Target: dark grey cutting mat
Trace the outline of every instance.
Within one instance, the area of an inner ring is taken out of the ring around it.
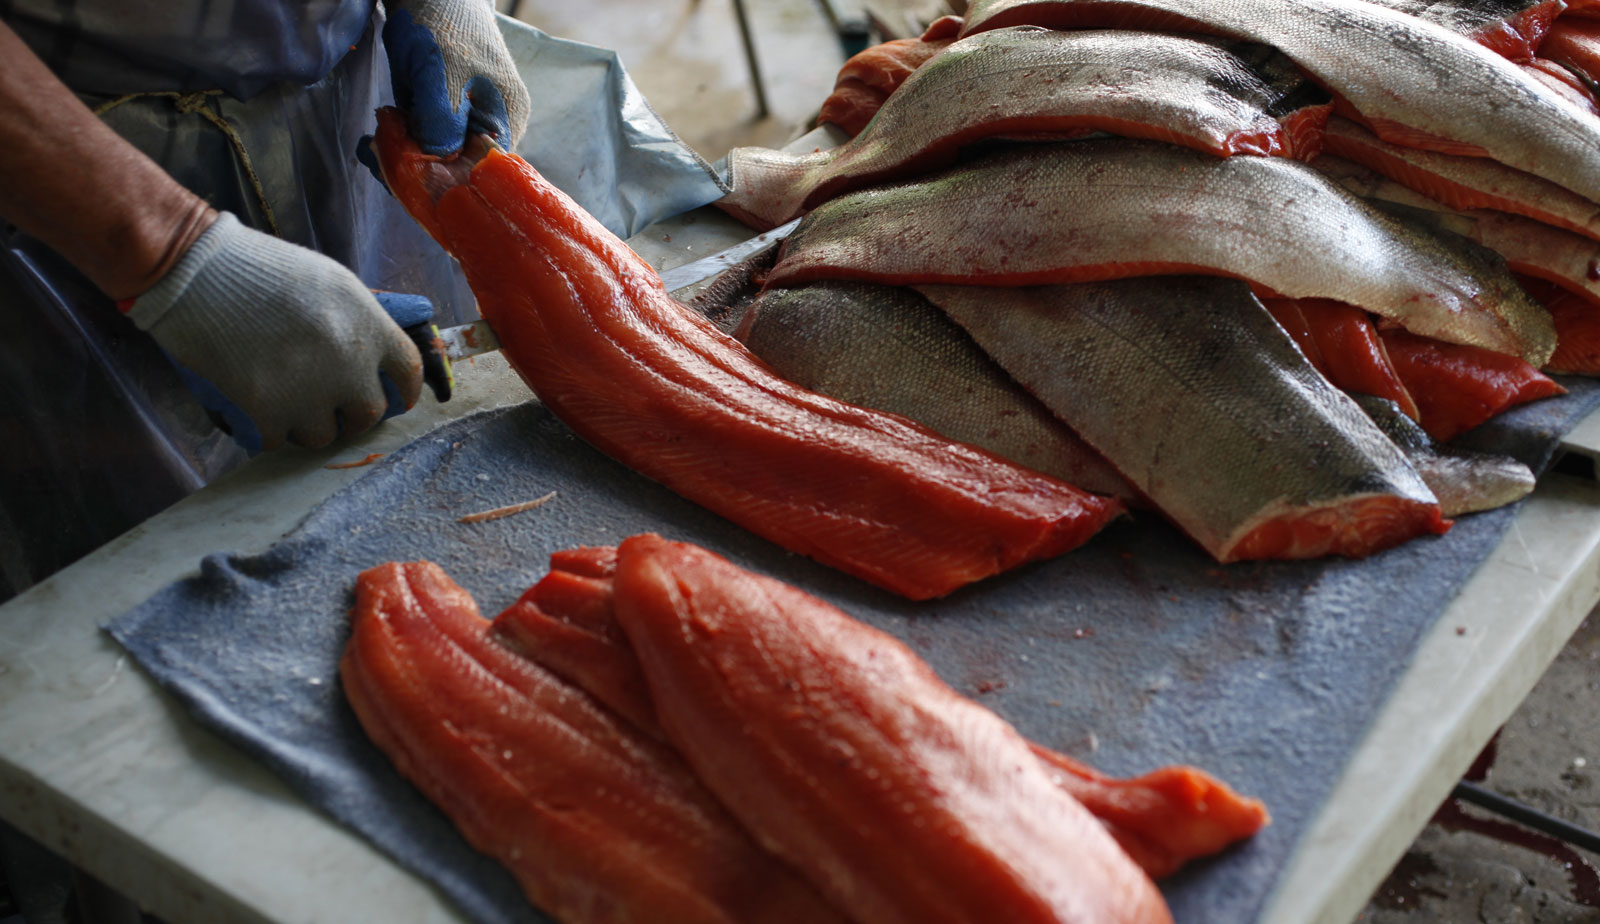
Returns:
[[[783,551],[671,494],[590,449],[535,403],[460,420],[413,442],[315,510],[301,526],[262,555],[210,555],[197,576],[175,583],[106,627],[148,672],[205,723],[273,768],[304,798],[367,837],[484,922],[542,921],[499,866],[475,853],[365,739],[339,692],[336,662],[345,640],[353,580],[363,568],[389,560],[434,559],[473,594],[491,617],[545,572],[549,552],[576,545],[610,544],[645,530],[701,544],[751,568],[789,580],[908,642],[954,686],[1001,713],[1031,738],[1124,776],[1176,761],[1196,764],[1268,803],[1275,822],[1250,842],[1162,883],[1179,923],[1254,921],[1302,835],[1419,639],[1507,528],[1513,509],[1464,518],[1444,537],[1421,539],[1362,562],[1249,563],[1220,567],[1153,515],[1112,526],[1079,551],[1005,575],[932,603],[912,604]],[[1600,401],[1600,383],[1574,379],[1570,396],[1513,411],[1477,437],[1543,468],[1557,437]],[[535,511],[472,526],[455,521],[462,514],[528,500],[554,490],[557,497]]]

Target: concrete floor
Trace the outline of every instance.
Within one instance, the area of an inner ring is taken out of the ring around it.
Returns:
[[[592,5],[560,0],[522,0],[521,17],[551,33],[616,48],[644,94],[687,143],[712,161],[737,144],[779,145],[807,130],[844,57],[819,0],[746,0],[772,112],[758,119],[731,0],[606,0],[599,16]],[[1574,924],[1600,921],[1600,875],[1584,864],[1600,858],[1558,854],[1512,845],[1470,829],[1447,811],[1422,834],[1359,918],[1366,924]],[[1490,788],[1568,820],[1600,831],[1600,613],[1591,616],[1500,736],[1497,757],[1486,779]],[[932,7],[938,0],[884,0],[878,7]],[[834,0],[846,15],[862,13],[862,0]],[[1469,817],[1488,818],[1487,814],[1467,808]]]

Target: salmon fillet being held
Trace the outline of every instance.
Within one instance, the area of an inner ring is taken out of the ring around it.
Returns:
[[[403,115],[381,111],[375,146],[388,186],[418,221],[461,262],[482,312],[501,340],[503,354],[547,407],[587,442],[643,475],[778,544],[913,599],[931,598],[1024,563],[1057,555],[1079,546],[1121,511],[1121,505],[966,444],[956,443],[904,418],[840,402],[784,381],[738,342],[668,294],[652,267],[520,158],[492,149],[446,161],[423,154],[405,132]]]

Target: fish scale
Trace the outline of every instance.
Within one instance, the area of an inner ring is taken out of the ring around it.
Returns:
[[[1582,111],[1491,50],[1440,25],[1362,0],[1063,0],[975,0],[969,7],[964,36],[1011,25],[1029,24],[1060,28],[1185,28],[1228,35],[1273,45],[1304,68],[1314,79],[1350,103],[1385,139],[1455,153],[1475,153],[1538,175],[1593,200],[1600,201],[1600,120]]]
[[[1469,38],[1513,60],[1524,60],[1531,57],[1553,20],[1566,6],[1564,0],[1371,0],[1379,5],[1428,20]]]
[[[1029,285],[1193,272],[1239,277],[1282,297],[1335,299],[1383,315],[1424,336],[1520,355],[1540,366],[1556,346],[1551,319],[1489,255],[1463,251],[1381,213],[1304,164],[1279,158],[1239,157],[1220,159],[1176,146],[1128,139],[1098,139],[1057,145],[1017,146],[915,182],[852,193],[824,204],[804,218],[784,246],[766,284],[785,287],[829,277],[891,283]]]
[[[1488,209],[1468,209],[1461,212],[1359,165],[1333,156],[1324,156],[1317,159],[1314,169],[1336,180],[1357,195],[1400,218],[1466,238],[1500,255],[1512,272],[1543,279],[1590,300],[1600,308],[1600,279],[1595,279],[1595,269],[1600,266],[1600,241],[1519,215]]]
[[[750,307],[740,327],[739,338],[782,377],[801,386],[853,404],[890,411],[916,420],[952,439],[976,445],[1021,464],[1089,490],[1130,500],[1139,495],[1111,466],[1020,387],[980,349],[962,329],[920,295],[906,288],[837,281],[765,292]]]
[[[1331,99],[1271,49],[1235,42],[1221,48],[1215,40],[1138,32],[1097,30],[1067,33],[1020,26],[981,34],[955,43],[913,73],[857,137],[832,151],[794,153],[759,147],[736,147],[729,155],[730,192],[717,205],[756,227],[773,227],[842,192],[953,161],[960,148],[986,138],[1021,133],[1088,133],[1094,131],[1171,141],[1222,156],[1237,153],[1307,157],[1315,155]]]
[[[1204,277],[1168,277],[1073,285],[997,289],[971,286],[920,286],[916,288],[963,326],[992,357],[1140,488],[1163,512],[1218,560],[1364,555],[1428,532],[1443,531],[1437,500],[1405,457],[1355,404],[1321,377],[1242,282]]]

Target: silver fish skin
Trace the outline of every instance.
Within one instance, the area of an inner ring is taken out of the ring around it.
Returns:
[[[1098,131],[1179,143],[1220,156],[1239,153],[1310,158],[1320,149],[1319,132],[1331,108],[1331,98],[1270,49],[1234,42],[1239,54],[1215,40],[1151,33],[1101,30],[1074,32],[1021,27],[995,30],[958,41],[920,67],[888,99],[860,135],[836,149],[797,154],[760,147],[736,147],[728,156],[731,191],[717,205],[757,228],[773,228],[839,193],[952,163],[960,148],[987,138],[1055,133],[1070,137]]]
[[[999,289],[968,286],[916,286],[968,332],[986,352],[1110,461],[1168,517],[1219,561],[1367,554],[1442,527],[1435,498],[1404,456],[1350,399],[1324,381],[1242,282],[1204,277],[1165,277],[1087,284]]]
[[[1167,144],[1125,139],[1100,139],[1052,145],[1017,146],[915,182],[858,191],[823,204],[804,218],[784,245],[766,285],[788,286],[823,278],[848,278],[892,284],[1030,285],[1194,272],[1239,277],[1281,297],[1336,299],[1392,319],[1418,335],[1510,353],[1540,366],[1554,350],[1555,336],[1549,313],[1529,299],[1503,266],[1462,255],[1460,249],[1387,216],[1305,164],[1280,158],[1240,157],[1220,159]]]
[[[1369,0],[1379,5],[1430,21],[1487,46],[1504,56],[1519,60],[1530,55],[1542,34],[1536,23],[1523,23],[1527,19],[1543,20],[1545,25],[1566,6],[1564,0]]]
[[[1439,24],[1361,0],[975,0],[969,6],[963,36],[1022,23],[1060,28],[1129,28],[1190,29],[1227,35],[1276,46],[1318,82],[1348,102],[1386,140],[1450,152],[1480,154],[1544,178],[1595,201],[1600,201],[1600,121],[1537,81],[1505,57]]]
[[[1546,180],[1488,159],[1426,151],[1385,142],[1366,128],[1350,120],[1336,116],[1329,119],[1325,128],[1325,153],[1356,162],[1422,194],[1458,208],[1487,208],[1521,215],[1600,240],[1600,205]]]
[[[1369,395],[1351,394],[1352,398],[1378,427],[1407,457],[1439,502],[1443,516],[1452,517],[1499,508],[1518,501],[1532,492],[1537,480],[1528,467],[1516,459],[1441,447],[1393,401]]]
[[[1318,158],[1313,168],[1339,182],[1355,194],[1404,219],[1445,232],[1459,235],[1497,254],[1512,271],[1553,282],[1600,305],[1600,241],[1515,214],[1486,209],[1457,210],[1349,161],[1326,155]]]
[[[909,289],[850,282],[825,282],[799,288],[768,291],[754,300],[735,334],[784,379],[846,402],[896,413],[918,421],[952,440],[972,444],[1088,490],[1140,503],[1140,496],[1116,470],[1009,377],[958,326],[924,298]]]

